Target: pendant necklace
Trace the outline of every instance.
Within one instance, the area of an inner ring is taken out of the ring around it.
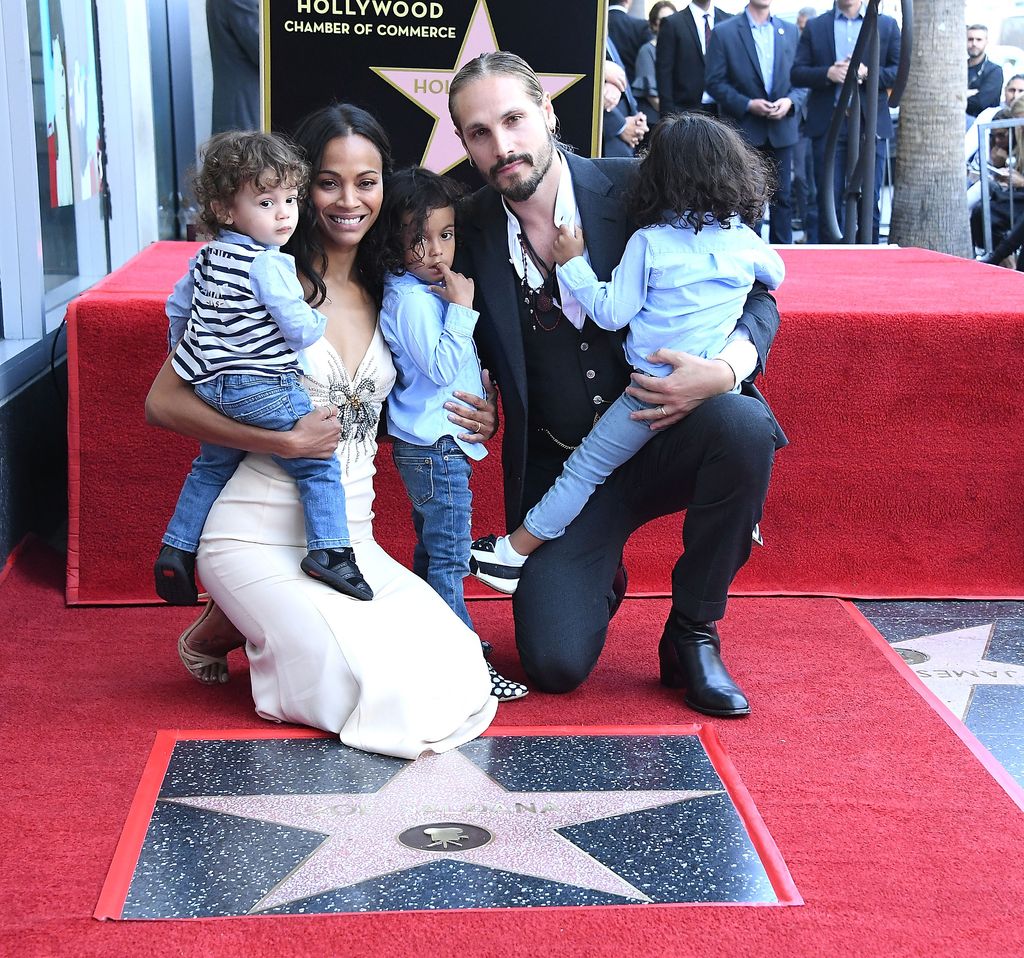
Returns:
[[[537,255],[524,230],[518,234],[523,267],[522,286],[524,297],[524,303],[528,308],[533,320],[533,331],[540,329],[545,332],[553,331],[559,324],[562,317],[562,310],[555,308],[554,293],[556,277],[554,264],[550,267]],[[542,276],[542,283],[536,290],[528,283],[528,255]],[[547,326],[541,318],[546,315],[555,313],[554,322]]]

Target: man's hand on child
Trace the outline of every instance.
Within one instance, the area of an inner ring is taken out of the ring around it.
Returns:
[[[457,437],[468,443],[485,442],[493,436],[497,430],[497,391],[491,380],[488,369],[482,369],[482,382],[485,392],[485,398],[455,390],[453,394],[459,402],[447,402],[444,407],[449,413],[448,420],[468,430]]]
[[[443,285],[429,287],[430,291],[436,294],[449,303],[457,304],[472,309],[475,292],[475,285],[472,279],[453,271],[443,263],[438,265],[442,275]]]
[[[552,245],[552,252],[558,265],[563,265],[573,258],[583,255],[585,248],[584,236],[582,230],[578,227],[571,228],[563,224],[559,229],[558,233]]]
[[[727,363],[714,359],[706,359],[683,352],[666,349],[661,349],[647,357],[649,361],[673,366],[673,371],[665,377],[655,377],[634,373],[627,393],[655,407],[630,413],[630,418],[647,422],[652,430],[659,431],[680,421],[707,399],[729,391],[735,384],[732,370]]]

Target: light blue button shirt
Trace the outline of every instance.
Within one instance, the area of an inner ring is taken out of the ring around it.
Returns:
[[[834,35],[837,61],[843,61],[851,56],[859,35],[864,16],[865,5],[863,4],[855,17],[849,18],[836,6],[834,10]]]
[[[599,282],[589,264],[580,256],[557,269],[596,324],[611,331],[629,325],[624,348],[627,360],[633,367],[661,377],[673,371],[669,365],[651,363],[646,357],[663,347],[707,358],[718,356],[736,326],[755,278],[775,289],[784,278],[785,268],[779,255],[737,219],[727,230],[716,223],[703,227],[699,233],[681,224],[646,227],[631,235],[621,260],[608,282]]]
[[[280,252],[279,246],[265,246],[252,262],[249,271],[249,279],[254,298],[266,308],[278,326],[289,348],[299,352],[323,336],[326,326],[326,317],[305,303],[303,289],[298,279],[293,256]],[[165,311],[169,321],[169,347],[173,349],[183,336],[191,313],[194,286],[193,273],[197,257],[191,257],[187,272],[175,285],[165,305]],[[246,235],[226,229],[220,231],[217,238],[225,242],[258,247],[262,245]]]
[[[429,290],[429,285],[410,273],[387,276],[380,318],[381,330],[391,350],[398,378],[387,402],[389,433],[394,437],[416,445],[429,446],[445,435],[452,436],[470,459],[481,460],[486,454],[486,449],[481,443],[467,443],[457,438],[465,429],[449,421],[443,404],[452,400],[454,390],[484,396],[480,364],[472,336],[479,315],[475,310],[446,302]]]
[[[749,9],[745,9],[745,15],[751,30],[760,69],[766,93],[770,96],[772,92],[772,88],[775,54],[775,33],[776,25],[773,17],[769,16],[765,23],[758,23],[752,18]]]

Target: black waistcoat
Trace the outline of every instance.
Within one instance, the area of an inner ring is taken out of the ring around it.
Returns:
[[[524,346],[528,389],[530,445],[539,431],[565,446],[576,446],[593,426],[596,420],[629,384],[630,370],[623,352],[624,331],[605,331],[587,319],[582,330],[577,330],[557,307],[535,319],[522,293],[522,284],[516,276],[516,287],[520,294],[518,304]]]

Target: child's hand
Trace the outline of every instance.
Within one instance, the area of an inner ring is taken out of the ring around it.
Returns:
[[[552,245],[552,251],[558,265],[563,265],[573,258],[583,255],[585,248],[583,232],[576,226],[572,231],[567,225],[562,225]]]
[[[472,279],[453,271],[444,264],[440,264],[439,268],[442,274],[444,286],[429,286],[430,291],[434,293],[446,301],[472,309],[475,292],[475,285]]]

